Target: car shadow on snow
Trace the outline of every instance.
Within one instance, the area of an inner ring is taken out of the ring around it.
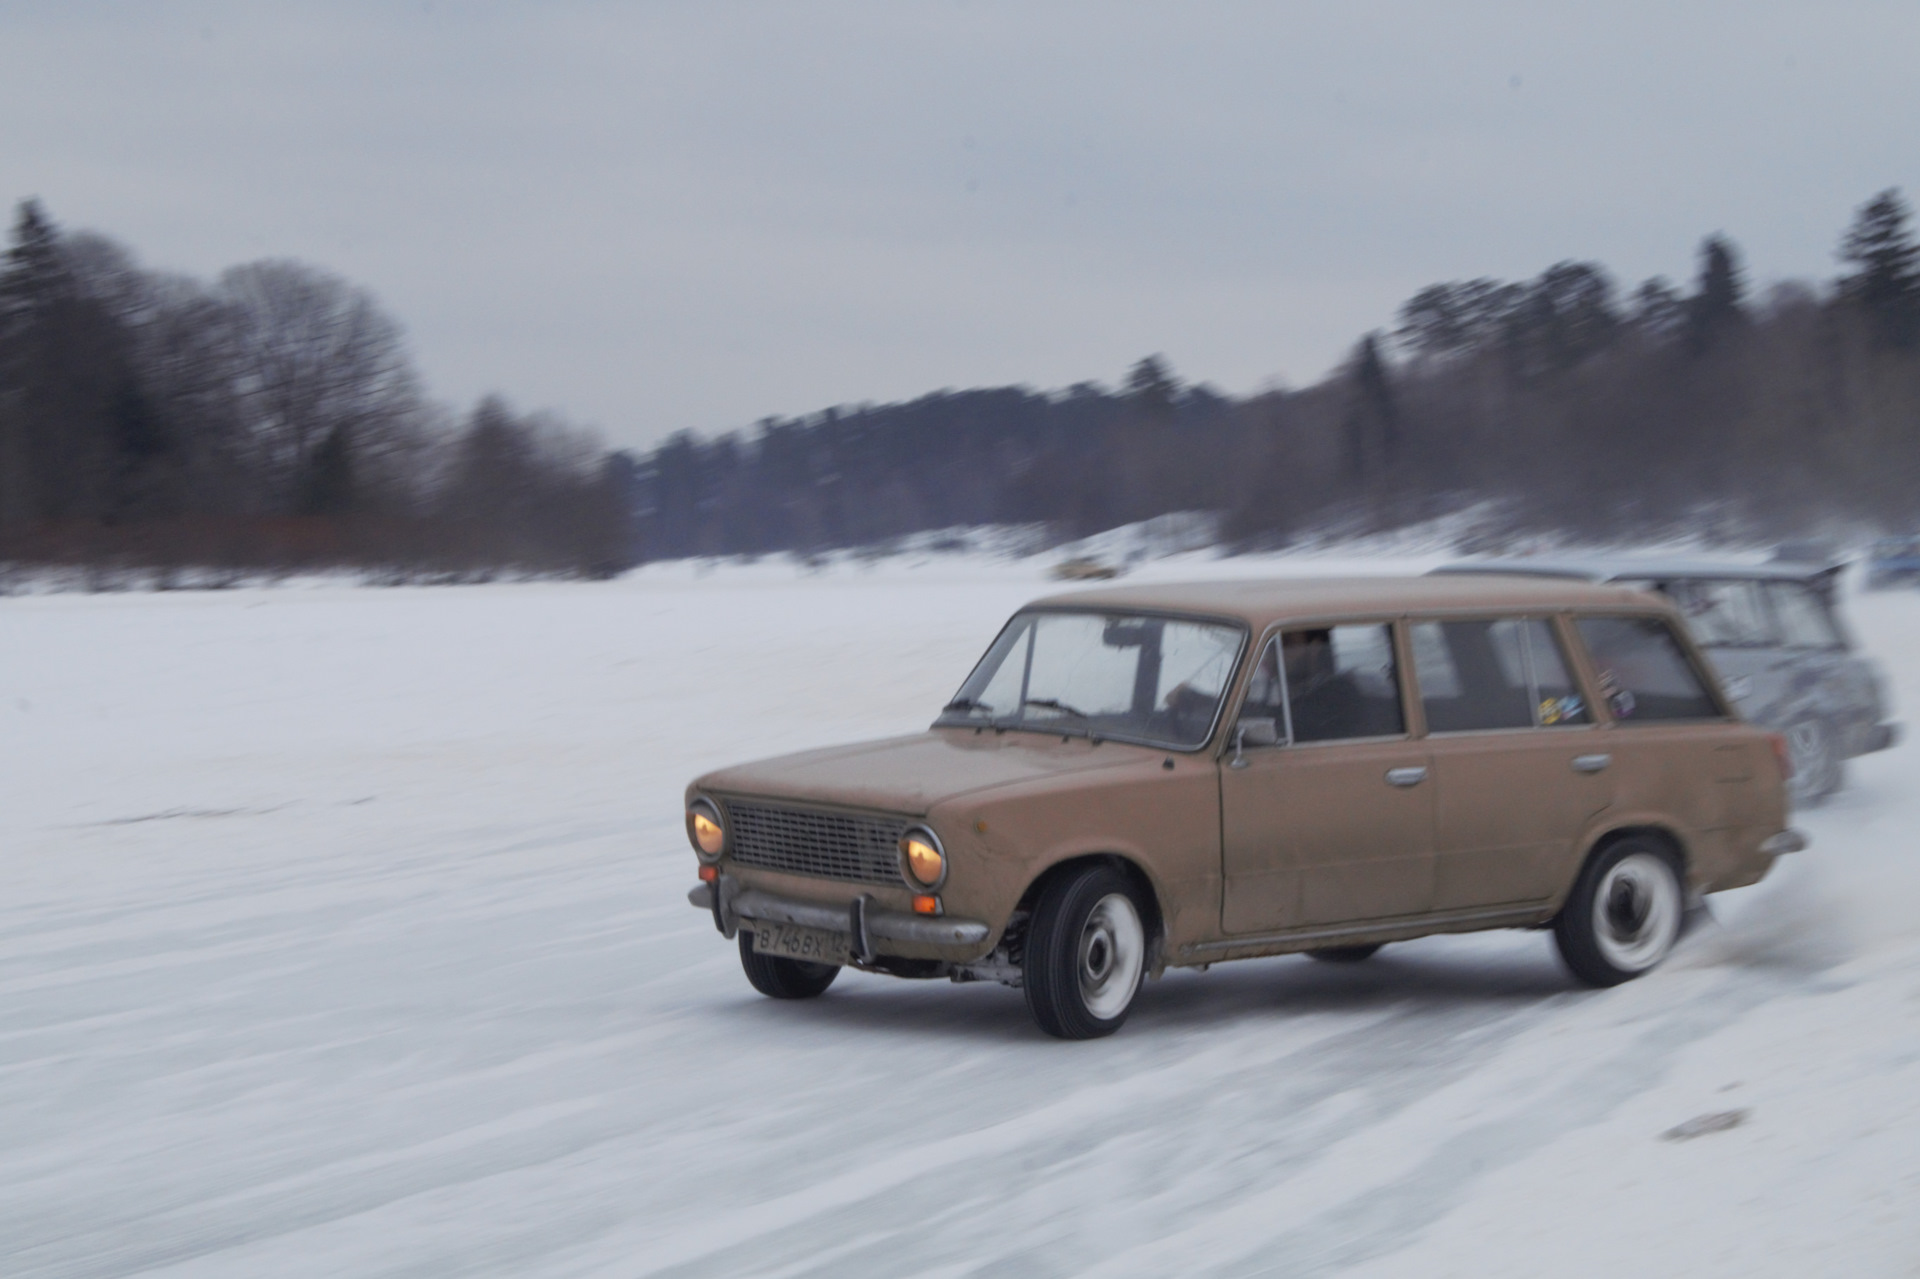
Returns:
[[[1233,962],[1202,972],[1176,969],[1143,987],[1123,1035],[1128,1037],[1314,1014],[1399,1012],[1446,1017],[1471,1010],[1497,1016],[1582,990],[1560,965],[1545,937],[1525,935],[1491,944],[1485,939],[1430,938],[1390,947],[1360,964],[1329,964],[1298,955]],[[995,984],[964,984],[848,974],[819,999],[792,1003],[749,997],[729,1005],[723,1014],[750,1023],[856,1031],[865,1035],[951,1036],[974,1041],[1030,1042],[1039,1037],[1020,991]]]
[[[1203,972],[1176,970],[1144,989],[1133,1016],[1141,1025],[1190,1026],[1237,1023],[1275,1016],[1395,1011],[1446,1015],[1470,1009],[1499,1014],[1533,1005],[1580,989],[1546,946],[1462,947],[1448,939],[1391,946],[1366,961],[1349,964],[1322,963],[1301,954],[1238,962]]]

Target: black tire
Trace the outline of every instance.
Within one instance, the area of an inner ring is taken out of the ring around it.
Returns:
[[[1063,1039],[1090,1039],[1112,1034],[1124,1023],[1145,972],[1150,937],[1134,887],[1122,873],[1104,864],[1062,874],[1044,887],[1034,906],[1024,946],[1023,985],[1029,1011],[1042,1032]]]
[[[1370,958],[1381,949],[1381,943],[1374,943],[1314,949],[1305,952],[1310,958],[1329,963],[1350,964],[1362,962]]]
[[[738,935],[741,963],[748,980],[757,991],[772,998],[790,1000],[815,998],[825,992],[841,971],[838,965],[816,963],[757,953],[753,949],[753,934],[743,929]]]
[[[1676,855],[1663,841],[1645,836],[1626,836],[1594,852],[1552,927],[1561,958],[1576,978],[1595,987],[1611,987],[1641,975],[1663,961],[1680,935],[1686,910],[1684,881]]]
[[[1787,786],[1790,799],[1796,806],[1815,807],[1840,787],[1844,774],[1844,762],[1840,756],[1834,734],[1825,721],[1813,716],[1806,716],[1790,724],[1785,733],[1794,774]]]

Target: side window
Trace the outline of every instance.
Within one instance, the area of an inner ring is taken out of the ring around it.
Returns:
[[[1581,617],[1575,625],[1592,658],[1604,694],[1615,718],[1625,722],[1667,721],[1723,718],[1721,711],[1665,621],[1652,617]]]
[[[1411,635],[1419,687],[1430,733],[1446,733],[1583,724],[1590,721],[1583,700],[1573,686],[1548,623],[1537,618],[1415,623]]]
[[[1531,619],[1525,623],[1533,681],[1533,701],[1538,722],[1541,726],[1571,726],[1591,723],[1590,713],[1570,674],[1552,627],[1545,620]]]
[[[1761,583],[1743,579],[1725,580],[1685,580],[1673,582],[1667,592],[1680,604],[1696,639],[1704,647],[1767,647],[1778,642],[1764,602]]]
[[[1517,623],[1510,621],[1419,622],[1411,629],[1416,675],[1430,732],[1443,733],[1532,727],[1534,720]]]
[[[1843,647],[1843,643],[1824,602],[1809,588],[1796,582],[1770,582],[1766,587],[1771,600],[1782,644],[1794,648],[1831,649]]]
[[[1296,629],[1281,633],[1276,664],[1281,674],[1285,705],[1282,727],[1295,743],[1405,734],[1390,625],[1375,624]]]

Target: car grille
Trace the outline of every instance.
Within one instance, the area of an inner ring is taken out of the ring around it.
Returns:
[[[902,882],[897,841],[908,823],[903,819],[875,818],[737,802],[728,804],[730,852],[734,861],[744,866],[836,879],[896,885]]]

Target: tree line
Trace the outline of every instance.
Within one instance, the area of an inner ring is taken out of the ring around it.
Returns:
[[[424,573],[466,576],[503,570],[608,574],[631,563],[631,462],[555,419],[518,413],[492,396],[461,417],[426,397],[398,326],[366,291],[298,261],[270,260],[234,267],[211,283],[141,269],[124,249],[99,235],[64,232],[31,200],[19,204],[0,280],[0,562],[156,568],[199,566],[278,570],[363,565],[408,578]]]
[[[593,437],[492,396],[459,416],[425,396],[397,325],[366,292],[309,265],[275,260],[235,267],[210,283],[143,270],[111,240],[57,229],[33,201],[20,205],[0,282],[0,562],[276,568],[341,565],[460,577],[506,570],[607,575],[639,560],[870,547],[925,530],[984,524],[1041,525],[1063,540],[1174,511],[1214,511],[1233,545],[1257,548],[1329,531],[1371,533],[1471,508],[1484,547],[1527,533],[1632,542],[1690,533],[1726,542],[1920,527],[1920,250],[1907,204],[1891,189],[1866,202],[1837,241],[1835,278],[1751,290],[1738,246],[1719,233],[1703,239],[1691,281],[1648,280],[1627,291],[1597,262],[1561,261],[1528,280],[1447,281],[1420,290],[1336,370],[1311,385],[1237,398],[1179,380],[1160,356],[1139,360],[1118,387],[949,389],[903,403],[842,406],[705,438],[683,431],[638,456],[606,452]]]
[[[1049,394],[1018,387],[939,392],[908,403],[841,407],[706,439],[680,433],[637,461],[639,546],[652,558],[852,547],[955,524],[1036,523],[1073,537],[1176,510],[1214,510],[1235,546],[1274,546],[1311,533],[1380,531],[1470,508],[1481,514],[1475,538],[1488,549],[1525,534],[1628,541],[1697,534],[1731,544],[1800,535],[1920,529],[1920,251],[1900,193],[1886,190],[1863,206],[1836,246],[1842,273],[1827,283],[1783,282],[1754,297],[1737,245],[1719,233],[1701,241],[1696,276],[1684,286],[1656,277],[1626,292],[1600,263],[1566,260],[1523,282],[1478,278],[1422,288],[1399,309],[1396,326],[1361,337],[1342,366],[1313,385],[1235,399],[1177,380],[1162,358],[1143,358],[1115,389],[1087,383]]]

